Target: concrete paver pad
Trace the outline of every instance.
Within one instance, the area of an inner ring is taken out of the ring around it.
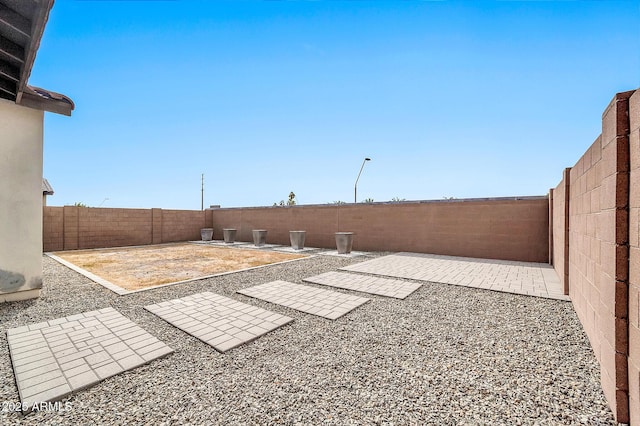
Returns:
[[[292,318],[250,305],[210,292],[205,292],[148,306],[144,308],[176,327],[210,345],[220,352],[224,352],[245,343],[253,340],[293,320]]]
[[[333,271],[307,278],[303,281],[340,288],[395,298],[404,299],[423,285],[418,283],[372,276],[337,272]]]
[[[232,243],[226,243],[222,240],[212,240],[210,241],[189,241],[191,242],[189,243],[210,245],[224,247],[241,247],[250,244],[249,242],[244,242],[236,241]]]
[[[349,258],[363,256],[368,254],[367,252],[353,251],[349,253],[345,254],[338,253],[337,249],[332,251],[324,251],[319,254],[330,256],[341,257]]]
[[[297,310],[331,319],[337,319],[359,306],[369,301],[370,299],[293,283],[278,280],[246,289],[238,290],[238,293],[288,307]]]
[[[562,300],[569,300],[568,296],[564,295],[562,285],[552,266],[545,264],[459,257],[414,253],[399,253],[351,265],[340,269],[344,270],[386,276],[412,279],[473,287],[492,290]]]
[[[20,397],[23,407],[29,407],[36,403],[56,401],[72,392],[92,385],[104,379],[141,365],[172,352],[172,349],[112,308],[97,310],[7,330],[7,336],[13,366]]]

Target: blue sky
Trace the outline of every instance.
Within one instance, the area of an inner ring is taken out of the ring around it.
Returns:
[[[205,173],[205,206],[220,203],[223,207],[273,205],[294,191],[300,204],[322,204],[339,200],[353,202],[353,186],[364,157],[370,157],[358,184],[358,200],[387,201],[395,197],[411,200],[532,195],[543,195],[560,180],[563,167],[572,166],[600,133],[601,114],[615,93],[640,87],[640,2],[636,1],[188,1],[123,1],[57,0],[47,26],[29,83],[66,94],[77,103],[72,117],[46,114],[44,173],[56,191],[49,205],[84,203],[89,206],[200,209],[200,173]]]

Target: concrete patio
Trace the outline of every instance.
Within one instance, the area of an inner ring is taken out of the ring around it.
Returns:
[[[563,294],[563,288],[554,268],[547,264],[499,260],[458,257],[416,253],[399,253],[341,268],[347,271],[366,273],[378,275],[465,286],[503,292],[570,301],[569,297]]]

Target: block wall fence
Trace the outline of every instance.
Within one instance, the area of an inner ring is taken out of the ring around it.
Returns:
[[[237,241],[252,241],[252,229],[268,229],[267,243],[289,245],[289,230],[307,230],[306,247],[335,248],[334,232],[350,231],[355,233],[353,249],[369,251],[408,251],[461,256],[539,262],[548,262],[548,197],[524,197],[519,198],[390,203],[213,209],[202,211],[187,211],[152,209],[119,209],[74,207],[43,207],[43,250],[51,251],[152,244],[200,239],[200,228],[214,226],[214,239],[222,239],[222,228],[237,228]]]
[[[44,252],[53,251],[143,245],[194,240],[200,239],[200,229],[212,225],[212,210],[199,211],[181,210],[147,209],[93,208],[70,206],[58,207],[46,206],[43,209],[43,248]]]
[[[213,216],[214,235],[221,236],[223,228],[236,228],[239,241],[252,241],[252,229],[268,229],[267,242],[289,245],[289,230],[303,230],[307,232],[305,245],[310,247],[335,248],[335,232],[342,231],[355,232],[353,250],[372,251],[406,251],[472,257],[540,262],[548,262],[548,199],[546,196],[502,199],[455,200],[391,203],[324,205],[215,209]]]
[[[618,422],[640,425],[640,309],[640,240],[640,90],[616,94],[602,115],[602,132],[574,166],[565,170],[561,182],[550,192],[553,248],[550,256],[555,269],[563,281],[601,367],[601,381],[604,392]]]

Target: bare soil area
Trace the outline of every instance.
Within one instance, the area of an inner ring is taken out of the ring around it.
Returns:
[[[125,248],[57,252],[53,254],[114,284],[128,290],[135,290],[227,272],[236,271],[259,266],[308,257],[305,255],[291,254],[268,251],[234,248],[225,248],[185,243]]]

